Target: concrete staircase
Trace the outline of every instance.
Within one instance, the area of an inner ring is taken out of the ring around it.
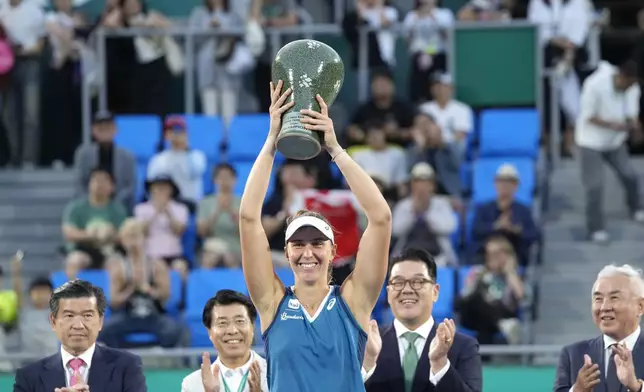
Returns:
[[[584,194],[581,184],[579,166],[576,161],[565,161],[555,172],[550,182],[550,208],[545,220],[543,264],[539,273],[539,292],[538,319],[534,326],[534,343],[539,344],[567,344],[582,339],[596,336],[598,332],[592,321],[590,311],[590,296],[593,283],[599,270],[605,265],[613,262],[620,264],[628,263],[644,269],[644,226],[634,223],[629,218],[621,185],[611,171],[605,168],[604,203],[607,220],[607,228],[613,241],[607,245],[597,245],[587,241],[584,222]],[[633,162],[641,182],[644,183],[644,160],[637,159]],[[556,361],[556,357],[548,357],[539,358],[539,362],[552,363]]]
[[[73,179],[74,173],[70,170],[65,171],[49,170],[36,170],[34,171],[0,171],[0,264],[8,276],[10,259],[19,248],[24,251],[23,269],[25,278],[29,280],[36,275],[46,275],[53,271],[61,268],[62,258],[57,249],[63,244],[61,230],[61,219],[63,210],[67,202],[73,197],[74,189]]]

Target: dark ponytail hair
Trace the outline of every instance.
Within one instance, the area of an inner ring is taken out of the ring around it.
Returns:
[[[286,225],[287,227],[296,219],[300,217],[314,217],[319,219],[325,222],[335,232],[334,228],[330,224],[327,218],[319,213],[309,210],[303,209],[298,211],[294,214],[288,217],[286,221]],[[332,274],[333,268],[333,264],[330,260],[327,273],[328,279],[328,283],[331,284],[333,280]]]

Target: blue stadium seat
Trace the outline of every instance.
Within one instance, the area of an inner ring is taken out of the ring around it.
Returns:
[[[188,132],[189,144],[191,148],[203,151],[209,163],[218,163],[220,159],[220,149],[224,134],[224,129],[222,120],[218,117],[210,116],[192,115],[186,117],[186,124]]]
[[[467,211],[465,217],[464,240],[464,248],[467,249],[472,242],[473,236],[473,224],[476,210],[475,206],[471,206]]]
[[[208,299],[215,295],[217,291],[224,289],[229,289],[246,293],[246,287],[242,271],[241,269],[196,269],[191,272],[188,277],[186,289],[186,318],[191,320],[196,319],[201,320],[203,308]]]
[[[458,212],[454,212],[455,217],[457,222],[456,229],[451,236],[451,240],[454,250],[458,252],[458,249],[460,249],[462,241],[462,220],[461,216]]]
[[[463,195],[469,195],[471,191],[472,183],[472,166],[471,162],[462,162],[460,166],[461,191]]]
[[[496,192],[494,184],[495,175],[498,168],[505,163],[509,163],[515,166],[519,174],[520,180],[516,196],[518,201],[531,205],[536,182],[536,170],[534,161],[530,158],[504,157],[506,158],[481,158],[474,162],[473,167],[473,177],[472,202],[476,204],[490,201],[496,198]]]
[[[181,302],[183,290],[183,283],[180,275],[177,271],[171,270],[169,278],[170,284],[170,292],[169,297],[165,304],[165,309],[168,314],[173,317],[179,317],[179,309]]]
[[[136,182],[137,180],[135,198],[136,196],[136,202],[142,201],[145,196],[145,184],[147,176],[147,162],[138,162],[136,165]]]
[[[294,285],[294,274],[292,270],[288,267],[282,267],[280,268],[275,268],[275,273],[280,280],[281,280],[285,287],[289,287]]]
[[[246,289],[245,283],[241,269],[220,269],[210,270],[198,269],[192,271],[189,276],[186,287],[186,309],[185,318],[191,337],[191,346],[196,347],[211,347],[212,343],[210,341],[206,330],[202,324],[202,318],[203,308],[208,299],[215,295],[216,292],[222,289],[229,289],[239,291],[245,293]]]
[[[251,115],[238,115],[232,119],[228,129],[228,159],[232,161],[248,161],[253,162],[259,153],[266,139],[270,123],[270,118],[268,114],[253,114]]]
[[[235,195],[241,196],[244,190],[245,186],[247,180],[251,170],[254,162],[231,162],[237,173],[237,180],[234,191]],[[278,169],[274,168],[271,174],[271,178],[269,182],[267,193],[267,198],[271,195],[274,189],[275,185],[275,176]]]
[[[158,145],[161,139],[162,127],[159,117],[152,115],[133,115],[131,116],[120,116],[116,117],[115,121],[117,128],[117,132],[115,136],[115,144],[131,152],[139,162],[147,162],[156,153]]]
[[[64,271],[60,270],[59,271],[55,271],[51,273],[50,279],[54,288],[55,289],[61,286],[66,282],[68,281],[67,277]]]
[[[455,294],[455,272],[453,269],[446,267],[439,267],[437,273],[437,282],[440,286],[440,293],[438,301],[434,304],[433,311],[433,317],[437,322],[441,322],[445,318],[449,318],[453,317],[453,306]]]
[[[539,150],[539,139],[541,133],[539,115],[538,111],[534,109],[491,109],[482,111],[480,118],[480,134],[479,157],[489,157],[512,156],[536,158]]]

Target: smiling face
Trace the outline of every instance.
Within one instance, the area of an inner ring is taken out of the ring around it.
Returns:
[[[644,299],[638,295],[636,283],[633,278],[623,275],[617,275],[613,276],[599,278],[593,286],[592,301],[592,310],[593,320],[602,333],[617,340],[621,340],[634,332],[639,324],[641,316],[644,311]]]
[[[227,305],[215,305],[212,310],[212,323],[208,331],[209,337],[214,346],[220,354],[223,360],[227,360],[234,362],[240,358],[245,358],[249,353],[254,337],[254,326],[249,316],[248,311],[245,306],[239,303],[235,303]]]
[[[308,285],[312,285],[321,280],[328,281],[328,271],[331,260],[335,257],[336,246],[318,230],[313,227],[305,226],[296,231],[286,244],[285,252],[290,265],[294,272],[297,281],[301,281]]]
[[[418,327],[428,320],[431,315],[433,304],[438,298],[439,292],[439,286],[429,274],[427,266],[422,261],[402,261],[395,264],[392,268],[390,275],[389,283],[387,286],[387,298],[395,318],[401,322],[410,329]]]

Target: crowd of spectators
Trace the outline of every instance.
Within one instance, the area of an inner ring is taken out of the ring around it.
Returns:
[[[93,29],[138,26],[165,28],[176,22],[152,10],[141,0],[107,0],[104,13],[93,23],[74,11],[71,0],[56,0],[48,13],[32,0],[12,0],[0,5],[0,23],[17,59],[7,88],[2,90],[3,119],[9,142],[10,165],[25,167],[57,161],[75,168],[77,196],[67,204],[62,220],[66,276],[73,280],[82,270],[107,270],[110,277],[110,314],[100,339],[119,348],[131,343],[123,339],[130,333],[148,332],[157,336],[156,344],[166,347],[185,345],[188,339],[179,317],[166,307],[171,274],[178,274],[184,283],[191,269],[241,268],[238,222],[239,195],[234,191],[238,175],[234,166],[222,161],[211,168],[203,152],[190,146],[185,118],[168,115],[169,79],[183,67],[173,39],[142,36],[107,41],[108,112],[97,112],[92,121],[92,144],[80,145],[79,82],[80,62],[92,58],[91,37]],[[512,164],[501,165],[494,181],[498,199],[470,207],[461,167],[477,153],[474,138],[475,110],[453,97],[453,79],[446,72],[446,31],[455,20],[508,20],[512,13],[511,1],[470,1],[455,15],[432,0],[421,0],[401,21],[395,7],[379,0],[358,0],[355,11],[347,13],[342,28],[350,44],[357,46],[356,25],[367,24],[377,29],[401,22],[413,58],[409,97],[398,96],[391,72],[395,62],[393,33],[384,29],[370,35],[372,73],[369,100],[360,103],[345,127],[336,124],[350,154],[373,177],[393,210],[393,252],[411,246],[427,250],[442,268],[476,263],[458,302],[464,326],[477,332],[482,343],[503,342],[518,343],[519,306],[531,291],[521,283],[521,267],[529,264],[530,250],[540,236],[529,205],[514,199],[521,176]],[[267,234],[276,266],[289,266],[284,254],[285,221],[302,207],[322,213],[340,234],[333,274],[335,284],[341,284],[351,270],[365,220],[351,192],[347,190],[325,155],[306,161],[285,161],[276,168],[275,185],[264,206],[262,223]],[[226,124],[237,114],[243,75],[253,70],[257,110],[267,111],[271,59],[268,52],[250,32],[245,39],[198,42],[197,81],[204,114],[221,116]],[[214,29],[247,22],[251,25],[281,27],[299,24],[302,12],[294,0],[234,1],[208,0],[191,14],[189,23],[197,28]],[[137,192],[136,163],[132,153],[114,144],[117,127],[113,116],[125,113],[154,114],[163,117],[162,142],[148,164],[143,198]],[[47,331],[32,331],[25,324],[34,317],[44,317],[44,301],[54,288],[47,279],[34,281],[29,288],[29,300],[21,304],[18,328],[25,343],[34,335],[49,336]],[[40,95],[48,90],[32,73],[41,56],[46,56],[48,82],[66,97],[49,101],[54,108],[41,108],[56,116],[52,124],[38,124]],[[471,243],[467,248],[460,227],[469,208],[475,208]],[[17,294],[23,290],[18,266],[11,272]],[[185,249],[185,236],[198,236],[197,249]],[[12,105],[19,96],[22,105]],[[206,172],[213,175],[204,182]]]

